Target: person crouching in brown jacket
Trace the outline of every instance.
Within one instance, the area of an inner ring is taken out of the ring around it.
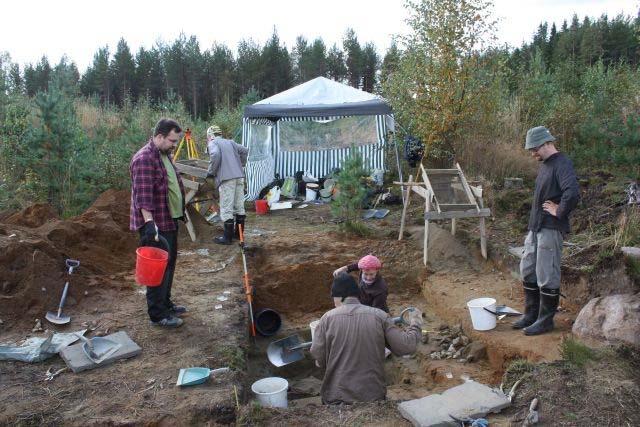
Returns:
[[[323,315],[315,331],[311,354],[318,366],[325,369],[325,373],[321,390],[322,403],[332,404],[375,401],[386,399],[386,387],[384,365],[386,344],[394,354],[399,356],[415,353],[422,326],[422,313],[416,309],[410,315],[410,325],[405,332],[395,325],[387,313],[379,309],[362,305],[359,300],[359,288],[354,278],[345,273],[340,273],[333,281],[331,292],[336,307]]]

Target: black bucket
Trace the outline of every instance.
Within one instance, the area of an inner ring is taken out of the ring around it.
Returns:
[[[256,331],[263,336],[271,336],[277,333],[280,329],[282,325],[282,321],[280,315],[274,310],[266,308],[255,313],[254,318]]]

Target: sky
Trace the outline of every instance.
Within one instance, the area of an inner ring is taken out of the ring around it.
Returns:
[[[261,45],[269,39],[275,26],[282,43],[290,50],[299,34],[310,40],[321,37],[329,47],[335,43],[339,46],[347,28],[353,28],[360,43],[373,42],[382,56],[388,48],[394,35],[406,32],[407,28],[404,21],[408,14],[404,0],[327,0],[320,1],[290,0],[267,1],[263,0],[208,1],[128,0],[93,1],[64,0],[20,0],[3,3],[3,21],[0,27],[0,52],[8,52],[13,62],[21,64],[36,63],[44,55],[55,65],[64,54],[75,63],[82,73],[90,64],[97,49],[108,45],[112,54],[120,38],[124,38],[134,54],[140,47],[151,48],[157,41],[172,42],[181,33],[197,36],[202,51],[217,43],[224,43],[235,52],[239,40],[252,39]],[[575,12],[582,21],[584,15],[597,18],[605,13],[611,18],[621,13],[635,17],[640,7],[640,0],[494,0],[494,15],[498,20],[498,42],[516,46],[530,40],[541,22],[556,22],[558,29],[564,19],[569,21]]]

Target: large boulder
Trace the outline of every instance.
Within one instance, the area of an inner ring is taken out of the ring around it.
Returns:
[[[580,312],[573,326],[573,332],[577,337],[602,340],[612,342],[625,342],[640,346],[640,294],[619,294],[603,297],[593,298]]]

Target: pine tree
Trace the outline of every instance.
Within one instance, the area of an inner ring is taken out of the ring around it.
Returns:
[[[356,229],[360,219],[362,205],[366,195],[366,190],[362,183],[362,178],[369,175],[363,167],[363,162],[362,157],[352,145],[350,155],[343,161],[341,171],[337,174],[336,184],[338,192],[333,203],[331,205],[331,209],[334,216],[345,221],[346,228]]]

